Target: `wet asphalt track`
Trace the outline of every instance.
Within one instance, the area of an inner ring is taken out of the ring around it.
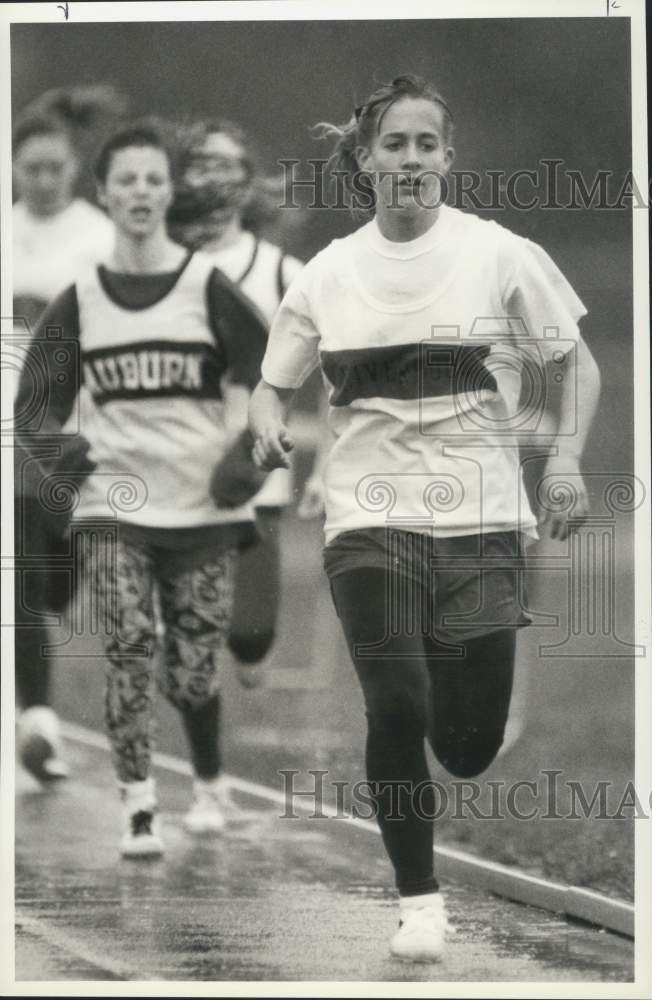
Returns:
[[[386,948],[397,919],[389,874],[377,836],[332,820],[280,819],[281,806],[232,790],[227,831],[221,838],[189,838],[180,824],[188,800],[188,779],[159,768],[160,797],[167,853],[164,859],[136,862],[118,859],[119,818],[107,753],[96,747],[68,743],[68,752],[74,771],[72,780],[50,791],[40,790],[26,775],[19,775],[16,821],[16,980],[299,981],[474,981],[531,982],[632,981],[633,944],[625,939],[457,885],[445,885],[455,932],[444,964],[412,966],[391,959]]]

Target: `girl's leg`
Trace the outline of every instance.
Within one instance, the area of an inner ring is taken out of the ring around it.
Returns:
[[[153,577],[151,556],[145,546],[89,532],[84,539],[84,565],[90,580],[102,624],[103,643],[107,664],[106,675],[105,718],[122,797],[124,827],[119,850],[124,857],[136,858],[160,855],[164,849],[157,829],[155,784],[150,772],[155,726],[154,706],[155,692],[155,671],[153,662],[155,619],[153,605]]]
[[[68,769],[60,755],[59,721],[50,704],[50,661],[42,651],[49,639],[49,628],[38,618],[53,610],[49,598],[50,582],[55,579],[59,589],[65,591],[63,574],[52,572],[53,540],[41,504],[35,497],[17,495],[14,500],[15,547],[15,676],[17,701],[21,711],[18,721],[17,752],[23,765],[38,781],[47,782],[67,777]],[[40,565],[30,565],[28,559],[37,556]]]
[[[37,617],[48,613],[48,591],[49,569],[47,565],[48,551],[48,537],[40,504],[33,498],[16,496],[14,503],[14,521],[16,537],[15,599],[15,666],[17,699],[22,709],[49,705],[50,695],[50,663],[42,654],[42,646],[48,642],[48,629]],[[22,556],[39,557],[44,564],[35,569],[23,565]]]
[[[221,698],[218,692],[197,708],[181,708],[180,713],[191,756],[192,764],[196,777],[208,782],[217,778],[221,770],[220,728]]]
[[[229,638],[229,647],[241,664],[251,665],[259,663],[269,651],[275,638],[280,592],[280,554],[279,535],[281,508],[258,508],[257,513],[258,528],[261,538],[239,555],[236,574],[234,608]]]
[[[153,656],[155,623],[153,605],[153,570],[151,557],[145,547],[115,539],[102,539],[94,534],[85,538],[85,565],[90,576],[103,628],[103,643],[107,661],[105,715],[117,775],[122,783],[142,782],[149,778],[155,726],[154,708],[155,690],[155,675]]]
[[[431,681],[431,699],[432,727],[429,737],[436,757],[449,772],[457,777],[468,778],[479,774],[489,766],[500,749],[508,716],[514,669],[516,629],[504,629],[476,638],[464,640],[464,657],[447,659],[434,655],[427,657]],[[431,654],[435,653],[434,643],[427,643],[426,647]]]
[[[366,754],[367,775],[377,812],[377,817],[386,850],[395,869],[397,889],[403,897],[434,893],[438,888],[433,869],[434,792],[427,766],[424,745],[428,719],[429,680],[423,659],[423,643],[419,628],[412,634],[389,619],[387,595],[387,573],[383,569],[361,568],[344,572],[332,578],[331,585],[335,604],[364,695],[368,727]],[[377,646],[375,650],[364,650],[365,646]]]
[[[202,552],[201,562],[197,553],[163,559],[159,572],[162,617],[165,625],[163,687],[166,696],[180,711],[190,747],[192,762],[196,775],[205,781],[215,779],[220,771],[219,732],[219,665],[224,653],[229,633],[233,604],[236,551],[222,549],[208,558]]]

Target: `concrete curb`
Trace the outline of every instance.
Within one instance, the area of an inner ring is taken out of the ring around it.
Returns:
[[[513,868],[450,848],[436,847],[437,870],[442,876],[473,884],[508,899],[554,912],[597,925],[631,938],[635,936],[635,908],[633,904],[605,896],[595,891],[548,881]]]
[[[631,938],[635,937],[635,908],[633,904],[586,889],[548,881],[521,871],[453,848],[438,846],[434,848],[438,875],[470,884],[510,900],[579,919]],[[252,781],[229,775],[223,775],[229,787],[242,793],[286,807],[286,797],[284,793]],[[72,741],[108,750],[108,742],[102,734],[75,724],[62,723],[62,732],[65,738]],[[163,753],[154,753],[153,760],[156,767],[190,777],[193,771],[185,760]],[[342,815],[325,804],[319,804],[322,814],[369,833],[380,834],[377,826],[369,821]],[[313,812],[314,805],[298,800],[293,802],[293,808]]]

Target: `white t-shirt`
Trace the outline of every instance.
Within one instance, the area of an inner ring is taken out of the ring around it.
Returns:
[[[304,265],[296,258],[284,254],[278,246],[258,238],[252,232],[243,230],[235,241],[223,248],[211,251],[209,255],[214,265],[229,277],[254,302],[270,325],[273,320],[284,292]],[[275,470],[267,479],[264,486],[255,498],[255,505],[260,507],[287,506],[292,500],[292,475],[284,470]],[[240,393],[241,399],[235,399],[231,392],[229,402],[229,408],[232,415],[239,412],[239,423],[244,428],[247,423],[247,411],[249,398]]]
[[[541,407],[518,408],[524,375],[531,395],[545,396],[544,364],[560,362],[579,337],[577,322],[587,311],[545,250],[494,223],[443,205],[435,224],[417,240],[397,244],[383,238],[375,220],[344,239],[336,240],[309,262],[290,287],[273,324],[261,373],[268,383],[283,388],[297,388],[320,363],[329,396],[329,421],[335,440],[325,467],[326,543],[349,529],[388,525],[449,536],[518,529],[536,536],[536,524],[521,479],[518,436],[540,415]]]
[[[82,199],[74,199],[64,210],[52,216],[38,217],[29,212],[22,201],[14,203],[12,217],[13,241],[13,297],[27,296],[48,302],[70,285],[88,265],[108,258],[112,252],[115,236],[113,224],[101,210]]]
[[[34,216],[20,200],[13,205],[12,218],[12,291],[14,302],[20,299],[33,300],[26,316],[33,323],[44,307],[54,299],[91,265],[110,257],[115,241],[114,225],[102,211],[85,200],[77,197],[62,211],[51,216]],[[83,414],[87,413],[88,399],[82,387],[80,402]],[[25,330],[21,323],[17,333],[24,335]]]

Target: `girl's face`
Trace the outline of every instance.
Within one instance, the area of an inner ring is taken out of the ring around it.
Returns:
[[[73,198],[73,188],[77,175],[77,162],[68,138],[62,134],[44,134],[33,136],[23,141],[14,154],[13,167],[13,176],[17,197],[22,200],[33,215],[44,217],[54,215],[66,208]]]
[[[205,184],[222,185],[230,187],[246,184],[248,177],[248,173],[243,161],[245,152],[232,137],[225,133],[217,132],[208,134],[202,144],[192,150],[191,161],[186,171],[185,180],[190,186],[201,186]]]
[[[200,247],[215,241],[234,220],[238,220],[250,197],[250,174],[245,162],[245,150],[233,137],[223,132],[212,132],[207,135],[201,143],[192,149],[189,163],[184,173],[184,183],[191,188],[204,189],[210,192],[211,211],[202,218],[184,227],[183,241],[187,246]]]
[[[166,213],[173,196],[173,187],[168,156],[163,150],[150,146],[133,146],[118,150],[111,156],[106,181],[98,186],[98,197],[119,231],[137,239],[143,239],[165,226]]]
[[[376,206],[378,212],[399,211],[414,214],[435,208],[440,204],[441,188],[440,178],[448,173],[454,158],[454,149],[444,143],[444,113],[441,107],[428,99],[405,97],[392,104],[380,119],[380,126],[370,145],[357,147],[356,155],[361,169],[370,173],[376,196]]]

